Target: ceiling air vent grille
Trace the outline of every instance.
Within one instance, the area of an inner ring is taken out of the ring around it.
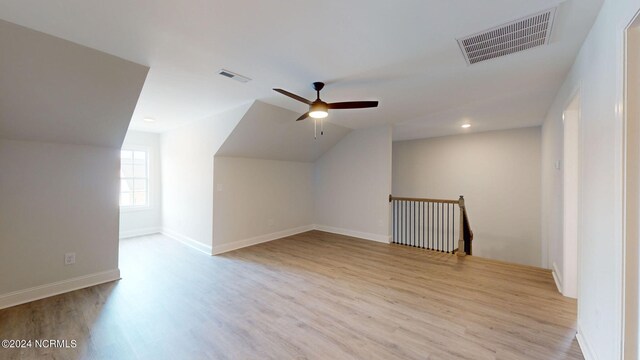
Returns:
[[[218,71],[218,74],[235,80],[240,82],[245,83],[249,82],[251,79],[245,76],[229,71],[230,70],[228,70],[222,69]]]
[[[466,60],[469,65],[522,51],[528,49],[542,45],[548,44],[555,16],[556,8],[552,8],[521,19],[510,22],[479,33],[458,39],[458,42]]]

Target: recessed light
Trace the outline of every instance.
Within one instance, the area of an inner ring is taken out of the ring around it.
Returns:
[[[156,121],[155,120],[154,118],[144,118],[143,121],[148,123],[152,123]]]
[[[464,124],[460,127],[464,128],[468,128],[472,126],[469,124]]]

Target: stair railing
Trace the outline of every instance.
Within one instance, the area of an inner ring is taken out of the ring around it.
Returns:
[[[389,194],[389,201],[392,207],[392,243],[449,253],[455,253],[459,256],[472,255],[472,248],[473,233],[471,230],[464,197],[460,196],[458,200],[451,200],[403,197],[395,197]],[[457,238],[457,248],[455,247]],[[455,210],[458,205],[458,211]]]

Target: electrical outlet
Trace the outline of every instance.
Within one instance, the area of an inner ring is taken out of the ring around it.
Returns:
[[[66,252],[64,262],[65,260],[65,265],[68,265],[75,264],[75,261],[76,253],[67,253]]]

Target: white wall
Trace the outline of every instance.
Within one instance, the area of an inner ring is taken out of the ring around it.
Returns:
[[[0,308],[3,304],[3,295],[17,291],[83,276],[110,271],[113,279],[118,278],[118,202],[119,180],[119,149],[74,145],[21,141],[0,140],[0,233]],[[76,252],[76,264],[64,266],[65,252]]]
[[[214,175],[213,171],[214,155],[219,148],[246,112],[250,105],[243,106],[204,120],[195,121],[177,129],[162,134],[161,143],[161,165],[162,199],[163,207],[162,216],[163,232],[195,246],[204,251],[210,251],[212,245],[213,231],[213,184]]]
[[[156,233],[161,230],[161,212],[162,206],[161,202],[160,141],[160,135],[155,133],[132,131],[128,131],[123,144],[123,148],[140,148],[144,149],[148,152],[149,172],[149,207],[141,209],[121,209],[120,214],[120,238]]]
[[[541,266],[540,217],[540,127],[498,131],[397,142],[393,143],[393,196],[457,199],[459,195],[464,195],[471,225],[474,233],[473,254],[479,256],[528,265]]]
[[[304,162],[282,161],[215,156],[215,174],[213,253],[217,253],[267,240],[278,238],[302,231],[310,230],[313,223],[313,163]]]
[[[315,222],[323,230],[337,232],[383,242],[388,242],[390,233],[388,196],[391,190],[391,163],[392,131],[390,126],[380,126],[366,129],[355,130],[346,135],[342,140],[315,162],[314,183]]]
[[[582,185],[579,228],[578,303],[578,338],[587,359],[621,359],[623,306],[622,301],[623,238],[622,227],[623,193],[622,189],[623,159],[623,121],[621,109],[623,102],[623,41],[624,29],[640,6],[637,1],[627,0],[605,1],[602,9],[573,66],[547,115],[544,126],[544,148],[543,168],[549,169],[551,160],[560,158],[562,149],[557,145],[561,136],[561,114],[577,87],[580,91],[581,107],[580,137],[582,145],[580,180]],[[543,177],[543,222],[551,218],[560,211],[561,202],[557,192],[558,178],[554,172],[546,170]],[[545,238],[548,242],[551,258],[555,256],[552,251],[560,240],[557,228],[545,228]]]

